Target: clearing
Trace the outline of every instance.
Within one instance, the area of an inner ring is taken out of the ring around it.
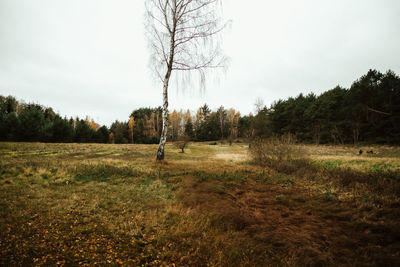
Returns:
[[[223,144],[193,143],[182,154],[169,143],[166,148],[166,162],[155,163],[157,145],[50,144],[34,143],[0,143],[0,265],[134,265],[151,265],[271,266],[325,265],[400,266],[400,177],[400,148],[375,145],[373,154],[358,155],[358,146],[301,146],[306,152],[307,163],[298,164],[295,169],[283,164],[280,168],[263,167],[252,164],[246,143]]]

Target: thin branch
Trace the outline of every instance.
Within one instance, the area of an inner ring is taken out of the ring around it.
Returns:
[[[162,77],[161,72],[167,73],[165,77],[170,76],[171,71],[182,71],[186,74],[193,70],[198,75],[199,81],[203,84],[206,74],[205,70],[225,67],[225,59],[218,44],[218,36],[227,25],[222,22],[218,15],[219,4],[221,0],[149,0],[146,4],[149,22],[146,30],[151,33],[148,34],[153,52],[152,59],[154,63],[153,66],[157,72],[157,76]],[[186,78],[190,78],[189,74]]]
[[[373,109],[367,106],[367,110],[377,113],[385,115],[389,115],[389,116],[393,114],[391,113],[389,113]]]

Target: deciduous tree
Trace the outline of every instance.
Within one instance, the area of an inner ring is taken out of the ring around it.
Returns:
[[[129,130],[129,134],[131,141],[132,145],[134,143],[133,134],[134,133],[135,121],[133,115],[132,116],[131,114],[130,119],[128,123]]]
[[[146,26],[147,35],[152,53],[151,57],[154,68],[154,72],[163,84],[163,128],[157,153],[157,160],[164,160],[164,149],[167,137],[168,121],[168,90],[170,78],[173,71],[180,71],[184,73],[197,73],[201,84],[204,85],[206,70],[218,68],[225,66],[225,57],[222,55],[218,40],[215,37],[224,29],[226,24],[222,23],[219,12],[221,3],[220,0],[146,0],[147,20]]]

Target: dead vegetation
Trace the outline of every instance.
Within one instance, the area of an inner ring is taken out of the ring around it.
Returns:
[[[254,162],[259,165],[272,167],[284,161],[287,162],[301,158],[303,159],[306,158],[305,152],[301,148],[301,146],[296,146],[296,141],[293,135],[288,134],[281,137],[271,137],[267,139],[257,138],[250,144],[250,149],[249,151]]]
[[[341,165],[342,156],[351,157],[347,154],[352,148],[328,147],[299,147],[310,154],[305,160],[296,153],[278,158],[260,167],[247,159],[248,144],[215,145],[193,143],[184,155],[167,145],[168,161],[162,164],[154,163],[154,146],[140,145],[30,144],[2,143],[0,148],[0,265],[146,265],[155,266],[164,265],[259,266],[315,266],[338,265],[365,266],[395,266],[400,264],[400,225],[399,176],[396,170],[400,165],[400,151],[387,148],[387,154],[376,154],[377,162],[368,156],[363,163],[368,171],[349,167],[350,158]],[[363,159],[354,154],[355,166]],[[231,160],[241,155],[245,160]],[[320,159],[329,154],[329,159]],[[373,151],[384,151],[375,147]]]
[[[180,137],[179,140],[175,141],[174,144],[175,147],[181,150],[181,153],[184,153],[185,148],[187,148],[189,144],[190,140],[191,139],[187,136],[182,136],[184,137]]]

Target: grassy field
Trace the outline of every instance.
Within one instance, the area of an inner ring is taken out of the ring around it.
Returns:
[[[248,152],[248,144],[235,143],[231,146],[224,144],[193,143],[182,154],[169,143],[166,149],[166,161],[162,163],[155,162],[156,145],[45,144],[39,143],[0,143],[0,265],[91,265],[207,266],[314,266],[337,265],[368,266],[400,266],[400,147],[361,147],[364,151],[373,150],[374,154],[357,155],[360,147],[346,146],[301,146],[304,153],[301,160],[270,167],[254,165]]]

